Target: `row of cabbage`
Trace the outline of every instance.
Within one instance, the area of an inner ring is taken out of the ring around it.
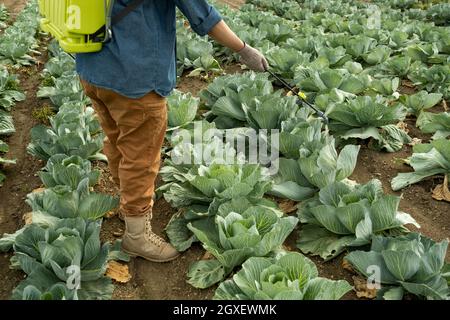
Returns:
[[[286,79],[308,93],[308,98],[327,113],[332,121],[326,127],[306,109],[299,108],[294,98],[275,90],[267,75],[249,73],[216,78],[199,96],[207,108],[206,121],[193,122],[201,101],[189,95],[177,93],[169,99],[169,126],[173,129],[181,127],[189,131],[202,130],[206,133],[200,146],[192,141],[170,133],[172,150],[162,170],[163,185],[159,190],[173,207],[184,208],[168,223],[167,232],[172,243],[182,252],[199,240],[215,259],[194,263],[188,272],[189,283],[198,288],[206,288],[225,279],[235,268],[243,263],[243,270],[220,285],[215,297],[228,299],[271,298],[314,299],[340,297],[350,289],[345,282],[335,283],[308,277],[305,264],[308,259],[296,253],[284,253],[280,246],[298,223],[293,217],[285,217],[273,202],[263,198],[264,193],[301,202],[297,215],[302,225],[299,235],[298,246],[300,250],[330,260],[349,248],[372,245],[371,252],[355,251],[347,257],[357,271],[366,275],[371,265],[381,266],[383,288],[378,295],[387,299],[401,298],[405,292],[432,299],[448,299],[448,267],[445,263],[447,241],[436,243],[405,228],[406,224],[418,225],[410,215],[398,210],[400,197],[384,194],[380,181],[374,180],[362,185],[347,179],[352,173],[356,164],[359,147],[347,143],[338,154],[334,136],[342,140],[373,138],[375,147],[393,152],[411,140],[397,124],[409,113],[418,113],[435,105],[448,96],[447,84],[432,86],[414,95],[401,95],[397,92],[402,74],[382,73],[392,53],[423,70],[433,61],[432,74],[439,68],[448,68],[448,51],[436,51],[434,59],[424,61],[410,56],[422,43],[415,30],[397,36],[403,43],[378,44],[385,29],[373,30],[372,37],[342,32],[342,39],[330,30],[321,27],[330,13],[321,11],[319,17],[300,23],[260,11],[255,6],[245,6],[242,12],[224,9],[224,16],[248,43],[266,52],[272,68]],[[272,129],[280,130],[280,161],[277,177],[271,177],[263,166],[247,164],[240,160],[233,145],[223,144],[224,128],[236,141],[250,139],[248,127],[261,132]],[[399,175],[392,184],[405,186],[427,176],[449,172],[449,143],[446,130],[438,129],[431,144],[417,145],[410,163],[416,169],[415,173]],[[211,162],[192,165],[178,164],[172,158],[189,154],[188,158],[199,159],[206,153]],[[359,4],[345,21],[367,21],[367,4]],[[444,38],[449,30],[426,25],[428,29]],[[315,291],[321,285],[324,296],[310,296],[308,290]],[[353,27],[361,32],[370,31],[359,22]],[[334,1],[328,8],[351,5]],[[236,166],[224,165],[231,159],[236,159]],[[304,276],[309,280],[301,284],[297,280]],[[291,38],[292,32],[298,32],[298,38]],[[265,1],[284,5],[282,1]],[[415,22],[408,20],[411,28]]]
[[[285,21],[281,18],[261,18],[255,14],[253,5],[247,6],[248,14],[242,20],[253,26],[265,26],[265,20],[271,20],[285,30],[285,35],[289,38],[289,27],[302,35],[284,40],[272,49],[272,44],[265,39],[262,48],[269,47],[267,54],[274,69],[305,91],[309,92],[310,99],[331,117],[330,128],[337,137],[347,140],[354,138],[366,139],[370,138],[376,141],[375,145],[388,151],[396,151],[411,140],[404,131],[394,127],[396,123],[409,115],[418,117],[416,125],[425,133],[434,134],[433,139],[444,139],[450,135],[450,116],[448,112],[434,113],[425,111],[442,101],[449,99],[450,77],[449,51],[450,31],[449,26],[439,26],[426,22],[416,22],[416,9],[405,12],[393,10],[389,2],[388,6],[375,7],[366,3],[320,3],[307,1],[301,4],[304,17],[300,24],[289,25],[292,20]],[[415,147],[417,157],[408,160],[416,170],[414,174],[400,174],[392,183],[393,190],[397,190],[437,173],[448,174],[448,161],[444,161],[442,165],[431,163],[425,166],[434,170],[420,169],[421,161],[416,166],[414,159],[430,156],[429,151],[423,152],[421,147]],[[300,8],[296,1],[250,1],[285,14],[292,10],[283,10],[284,6]],[[399,95],[397,91],[403,79],[407,78],[422,91],[412,95]],[[450,4],[439,4],[441,18],[432,18],[442,25],[447,20]],[[371,103],[368,98],[353,99],[355,95],[383,95],[385,99],[376,96],[377,103]],[[444,149],[439,148],[438,154],[446,153]],[[429,12],[438,11],[433,6]],[[389,108],[380,106],[380,102]],[[366,110],[373,110],[369,115]]]
[[[67,54],[61,51],[55,41],[48,46],[50,58],[43,73],[43,84],[38,93],[38,97],[50,98],[56,114],[49,118],[50,126],[40,125],[33,128],[31,134],[31,142],[27,149],[30,154],[47,163],[38,174],[44,187],[34,191],[28,195],[26,201],[33,211],[27,215],[27,225],[13,234],[5,234],[0,241],[0,250],[5,252],[13,249],[14,254],[11,259],[11,268],[24,271],[27,276],[13,291],[12,298],[36,300],[43,299],[111,299],[114,287],[111,280],[105,274],[109,261],[114,260],[128,261],[129,257],[120,251],[120,242],[101,244],[100,237],[102,218],[105,214],[118,206],[118,199],[109,195],[92,192],[100,177],[100,171],[92,168],[91,160],[107,160],[101,152],[103,145],[103,134],[93,109],[89,106],[76,73],[73,59]],[[35,6],[34,0],[30,5]]]
[[[4,5],[0,5],[0,29],[4,29],[0,36],[0,187],[7,176],[1,170],[1,165],[14,165],[15,161],[1,156],[9,151],[9,147],[7,143],[1,140],[2,136],[7,137],[14,133],[15,129],[12,116],[9,114],[16,102],[25,100],[25,95],[21,91],[18,78],[14,73],[20,66],[31,64],[32,58],[29,54],[33,52],[37,45],[36,35],[38,26],[37,11],[36,3],[30,3],[17,17],[15,21],[12,25],[8,26],[9,13]]]

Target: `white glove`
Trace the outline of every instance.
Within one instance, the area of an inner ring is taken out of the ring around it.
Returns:
[[[262,53],[261,52],[245,43],[245,44],[244,48],[237,52],[240,56],[240,62],[245,65],[249,68],[254,71],[263,72],[267,70],[268,68],[268,63],[266,59]]]

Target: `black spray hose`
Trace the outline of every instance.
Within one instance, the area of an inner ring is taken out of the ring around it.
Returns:
[[[265,70],[281,83],[285,87],[297,97],[300,98],[297,103],[301,106],[302,103],[304,103],[313,110],[314,110],[318,117],[323,118],[322,119],[325,124],[328,124],[329,120],[325,113],[318,109],[310,103],[307,100],[306,94],[299,90],[297,91],[284,80],[268,69]]]

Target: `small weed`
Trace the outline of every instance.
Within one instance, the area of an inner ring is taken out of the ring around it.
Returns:
[[[48,75],[46,76],[45,76],[41,84],[44,87],[53,87],[55,83],[54,84],[54,80],[52,76]]]
[[[39,108],[35,108],[32,112],[32,117],[37,120],[41,123],[48,125],[49,123],[49,118],[55,115],[55,111],[54,110],[51,106],[47,105],[45,105]]]

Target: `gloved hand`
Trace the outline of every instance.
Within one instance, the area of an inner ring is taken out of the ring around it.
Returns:
[[[249,68],[254,71],[263,72],[267,70],[268,68],[268,63],[266,59],[261,52],[245,43],[245,44],[244,48],[237,52],[240,56],[240,62],[247,66]]]

